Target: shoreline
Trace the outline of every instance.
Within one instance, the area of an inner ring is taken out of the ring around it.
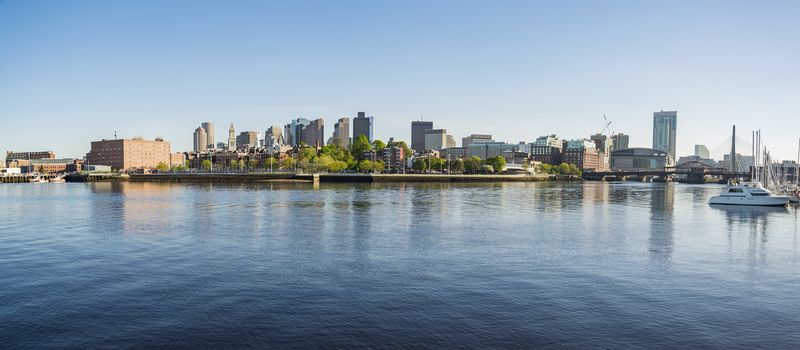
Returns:
[[[551,181],[558,179],[545,175],[471,175],[459,174],[455,175],[439,174],[311,174],[277,173],[209,173],[199,174],[195,173],[179,174],[133,174],[128,176],[126,180],[114,178],[110,178],[111,181],[150,182],[231,182],[235,183],[258,182],[296,182],[319,183],[392,183],[415,182],[526,182]]]

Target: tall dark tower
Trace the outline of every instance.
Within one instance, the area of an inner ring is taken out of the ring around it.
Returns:
[[[730,167],[730,171],[733,173],[737,172],[738,168],[736,162],[736,145],[735,147],[736,139],[736,128],[733,124],[732,141],[731,151],[730,158],[731,156]]]

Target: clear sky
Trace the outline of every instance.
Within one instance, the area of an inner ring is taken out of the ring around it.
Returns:
[[[678,154],[692,154],[694,144],[706,144],[712,151],[726,140],[734,123],[748,141],[751,129],[760,128],[777,158],[796,159],[800,127],[800,1],[467,1],[371,1],[47,1],[0,0],[0,150],[54,150],[59,157],[83,157],[93,139],[140,136],[167,138],[175,152],[191,149],[193,129],[205,120],[216,122],[216,140],[225,139],[230,121],[241,131],[286,124],[293,117],[325,117],[327,138],[336,119],[363,111],[375,117],[375,137],[410,140],[410,121],[423,117],[459,139],[470,133],[491,133],[496,139],[510,142],[533,141],[537,136],[554,133],[565,138],[586,137],[603,129],[602,114],[613,120],[612,131],[631,134],[631,146],[651,146],[653,111],[678,110]]]

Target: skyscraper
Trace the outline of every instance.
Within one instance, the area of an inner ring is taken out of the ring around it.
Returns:
[[[207,141],[207,134],[206,130],[202,127],[198,127],[194,132],[193,138],[194,140],[194,148],[193,148],[195,152],[201,152],[207,150],[208,146]]]
[[[628,149],[629,147],[629,135],[627,135],[623,133],[617,133],[619,134],[614,134],[612,137],[613,145],[613,149],[615,150]]]
[[[365,135],[371,143],[373,140],[373,116],[365,117],[365,112],[358,112],[357,117],[353,119],[353,140],[357,139],[361,135]]]
[[[207,136],[205,137],[207,138],[206,143],[206,147],[209,149],[214,149],[215,147],[215,134],[214,123],[212,122],[203,122],[202,124],[201,122],[201,126],[205,131]]]
[[[433,129],[433,122],[429,121],[412,121],[411,128],[411,148],[415,151],[419,152],[425,150],[426,131]]]
[[[319,118],[310,122],[302,131],[302,141],[306,144],[313,147],[320,147],[324,145],[324,118]]]
[[[235,129],[233,123],[231,123],[229,130],[229,134],[227,148],[228,151],[235,151],[236,149],[236,142]]]
[[[425,131],[425,144],[423,149],[432,150],[438,150],[446,148],[447,142],[447,133],[446,129],[431,129]]]
[[[303,129],[310,124],[310,120],[303,118],[298,118],[293,120],[288,124],[284,128],[284,139],[286,144],[291,146],[295,146],[299,144],[299,142],[303,141]]]
[[[236,145],[237,149],[246,148],[257,147],[258,139],[257,132],[253,131],[244,131],[239,134],[236,138]]]
[[[671,156],[676,157],[676,138],[677,116],[677,111],[663,111],[654,112],[653,119],[653,149],[664,151],[670,153]]]
[[[279,126],[272,126],[266,130],[265,135],[264,143],[265,147],[272,147],[277,145],[281,145],[285,143],[282,130]]]
[[[334,142],[341,147],[348,148],[350,143],[350,118],[344,117],[338,120],[334,125],[333,136]]]

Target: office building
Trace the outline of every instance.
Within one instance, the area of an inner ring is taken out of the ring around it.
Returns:
[[[288,124],[284,128],[284,139],[286,144],[292,146],[297,146],[303,139],[303,130],[309,125],[311,121],[305,118],[298,118],[293,120]]]
[[[426,149],[426,142],[426,132],[433,129],[433,122],[429,121],[412,121],[411,126],[411,144],[410,146],[415,152],[420,153]]]
[[[608,136],[599,133],[591,136],[590,138],[595,144],[599,153],[599,166],[596,170],[602,171],[608,169],[611,152],[613,148],[612,141]]]
[[[209,148],[214,148],[212,147],[208,147],[207,138],[207,134],[206,130],[202,127],[198,127],[194,132],[193,137],[194,142],[193,143],[193,150],[196,152],[201,152],[205,151]]]
[[[443,149],[440,153],[440,157],[448,160],[465,159],[469,157],[469,151],[467,147],[453,147],[451,148]]]
[[[425,131],[425,138],[424,149],[431,150],[438,150],[446,148],[447,142],[447,134],[446,129],[431,129]]]
[[[90,152],[86,154],[86,164],[95,165],[109,165],[113,170],[123,171],[133,169],[151,169],[156,167],[160,163],[170,164],[170,143],[166,142],[162,139],[150,140],[145,140],[140,137],[130,139],[120,139],[95,141],[91,142],[91,148]]]
[[[215,134],[214,123],[212,122],[203,122],[202,124],[201,122],[201,127],[205,130],[206,134],[206,146],[204,146],[208,149],[214,149],[216,145],[215,144]]]
[[[37,159],[31,159],[29,164],[21,167],[21,173],[32,173],[34,172],[51,174],[54,173],[75,172],[83,170],[81,168],[83,161],[70,158],[59,159],[49,158],[41,158]]]
[[[462,147],[467,148],[468,148],[471,143],[478,141],[487,141],[491,142],[495,140],[493,140],[491,135],[485,134],[472,134],[468,136],[463,138],[462,139]]]
[[[653,113],[653,149],[668,152],[671,156],[675,157],[676,153],[676,138],[677,116],[677,111],[662,111]]]
[[[477,157],[485,160],[486,159],[502,156],[503,152],[514,151],[517,145],[496,141],[481,141],[472,142],[467,149],[470,157]]]
[[[446,143],[445,148],[453,148],[457,146],[456,142],[453,136],[451,135],[446,135]]]
[[[710,152],[708,148],[704,145],[695,145],[694,148],[694,155],[700,158],[705,159],[709,159],[710,157]]]
[[[626,149],[618,150],[612,152],[611,163],[612,170],[658,170],[673,166],[674,162],[672,155],[665,151],[645,148],[630,148]]]
[[[301,140],[307,145],[313,147],[320,147],[324,146],[325,142],[324,137],[324,119],[319,118],[310,122],[301,132],[302,138]]]
[[[614,134],[612,137],[613,145],[612,145],[614,150],[618,150],[625,149],[629,148],[629,135],[627,135],[623,133],[617,133],[619,134]]]
[[[357,139],[362,135],[366,135],[370,142],[374,141],[373,134],[373,116],[367,117],[365,116],[365,112],[358,112],[357,117],[353,119],[353,140]]]
[[[275,147],[273,146],[281,145],[285,143],[282,129],[278,126],[272,126],[267,129],[265,133],[264,146],[268,148]]]
[[[544,163],[542,164],[558,165],[562,163],[562,157],[563,141],[555,135],[549,135],[547,136],[542,136],[537,138],[530,148],[530,159],[534,161]]]
[[[244,131],[239,134],[236,138],[236,150],[246,150],[250,148],[257,147],[258,145],[258,137],[257,132],[253,131]]]
[[[227,148],[228,151],[235,151],[236,149],[236,140],[234,124],[232,122],[229,129]]]
[[[341,147],[345,148],[349,148],[350,142],[350,118],[344,117],[339,119],[334,125],[333,134],[333,143]]]
[[[582,170],[596,170],[600,168],[600,154],[594,142],[586,139],[582,139],[580,140],[572,140],[566,141],[563,150],[562,161],[568,164],[572,164]]]

